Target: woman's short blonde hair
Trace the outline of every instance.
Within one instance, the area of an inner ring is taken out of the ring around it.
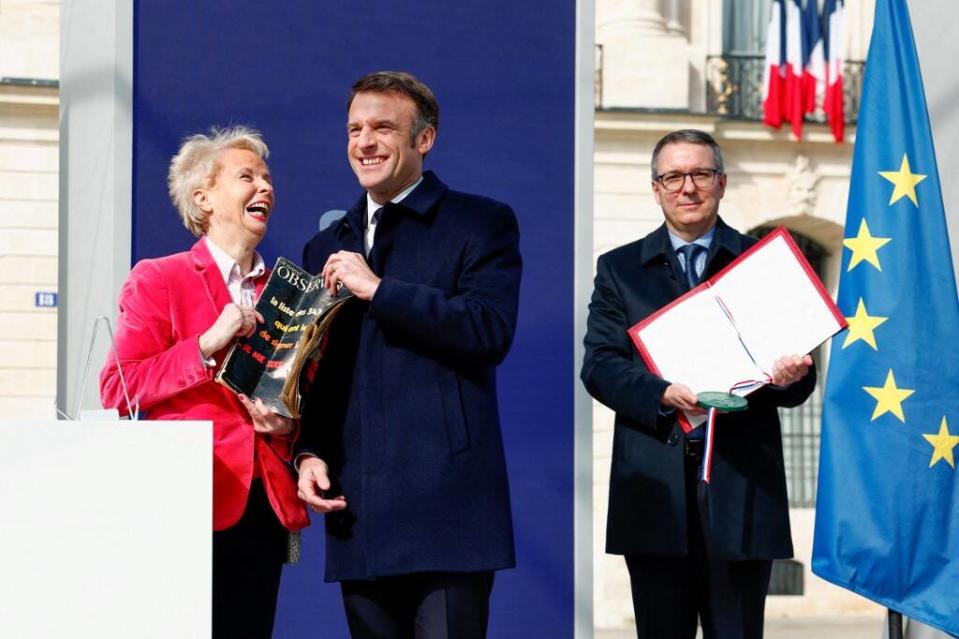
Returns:
[[[229,149],[240,149],[252,151],[264,160],[269,156],[269,149],[263,140],[260,131],[243,125],[225,128],[212,127],[209,134],[197,134],[186,137],[177,154],[171,159],[168,176],[168,188],[171,199],[187,229],[198,237],[205,235],[208,229],[207,213],[203,212],[194,202],[193,194],[199,188],[209,188],[213,186],[220,169],[219,156],[222,151]]]

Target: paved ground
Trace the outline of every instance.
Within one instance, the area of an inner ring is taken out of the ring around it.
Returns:
[[[848,617],[812,617],[797,619],[767,619],[765,627],[764,639],[882,639],[883,624],[881,619],[870,617],[852,616]],[[602,631],[598,630],[595,635],[595,639],[634,639],[635,633],[631,630]]]

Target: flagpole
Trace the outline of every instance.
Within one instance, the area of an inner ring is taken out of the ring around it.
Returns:
[[[901,613],[895,611],[891,609],[887,609],[888,615],[888,635],[889,639],[903,639],[903,622]]]

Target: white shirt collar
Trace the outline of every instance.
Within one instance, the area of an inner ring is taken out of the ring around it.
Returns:
[[[259,277],[265,273],[265,264],[261,256],[258,252],[254,251],[253,264],[250,273],[245,277],[241,277],[239,266],[234,259],[207,237],[203,237],[207,246],[223,278],[224,282],[228,284],[232,276],[239,280],[244,279],[254,279]]]
[[[390,200],[389,202],[398,203],[404,199],[422,182],[423,178],[421,174],[418,180],[403,190]],[[371,195],[367,192],[367,224],[370,224],[373,214],[383,206],[383,205],[374,201]]]
[[[671,245],[673,249],[678,251],[678,249],[688,244],[697,244],[708,250],[710,247],[716,231],[716,226],[714,225],[710,230],[690,243],[677,236],[667,229]]]

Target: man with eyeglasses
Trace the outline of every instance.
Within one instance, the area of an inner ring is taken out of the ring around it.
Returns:
[[[721,415],[722,428],[715,440],[711,484],[699,482],[703,451],[702,428],[685,435],[676,419],[677,411],[701,414],[696,395],[680,380],[664,380],[649,370],[629,340],[627,329],[724,268],[757,241],[727,226],[717,214],[727,183],[721,148],[708,133],[692,129],[672,132],[659,140],[652,154],[652,191],[664,214],[664,224],[645,237],[599,257],[585,340],[586,351],[581,377],[590,395],[616,412],[614,432],[606,544],[607,553],[624,555],[630,577],[637,632],[639,639],[694,639],[699,621],[705,639],[762,638],[764,605],[773,559],[793,556],[778,407],[799,406],[815,387],[815,373],[810,356],[782,356],[771,371],[772,383],[751,394],[747,411]]]

